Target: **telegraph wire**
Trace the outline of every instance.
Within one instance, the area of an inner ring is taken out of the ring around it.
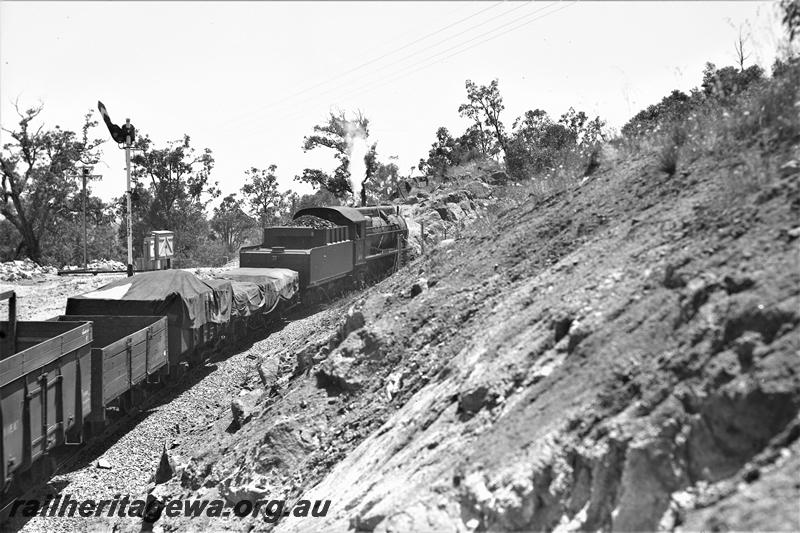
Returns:
[[[338,74],[326,80],[324,80],[276,101],[272,101],[265,106],[256,109],[257,113],[279,105],[299,96],[351,74],[390,56],[462,23],[496,7],[505,2],[507,0],[501,0],[481,10],[450,24],[416,39],[408,43]],[[242,117],[246,118],[252,116],[252,110],[246,114],[235,117],[223,124],[239,121]],[[519,9],[515,8],[505,13]]]
[[[573,2],[565,4],[561,7],[518,25],[500,34],[491,36],[475,44],[451,54],[440,60],[435,61],[430,64],[422,66],[407,73],[407,75],[429,67],[442,61],[445,61],[453,57],[494,39],[501,37],[518,29],[528,25],[547,16],[554,14],[575,4],[579,0],[574,0]],[[387,83],[400,78],[398,77],[387,81]],[[466,44],[472,41],[468,41],[461,44]],[[371,89],[368,87],[367,91]],[[552,5],[547,7],[552,7]]]
[[[351,94],[350,96],[362,94],[376,88],[439,63],[476,47],[486,42],[503,36],[529,24],[568,7],[573,4],[566,4],[554,10],[534,18],[516,26],[499,34],[493,35],[475,44],[449,55],[444,58],[435,60],[431,63],[419,66],[411,70],[407,70],[402,71],[397,75],[387,80],[381,80],[380,83],[365,87]],[[532,12],[514,21],[499,26],[431,56],[423,61],[428,61],[448,52],[470,43],[480,38],[512,24],[517,23],[531,16],[556,5],[556,1],[547,6]]]
[[[391,78],[381,80],[346,95],[341,99],[350,98],[363,94],[435,65],[490,41],[508,34],[541,19],[572,6],[577,0],[567,3],[555,9],[530,20],[526,20],[529,16],[541,12],[542,8],[526,16],[509,23],[499,26],[431,56],[423,61],[433,61],[409,70],[407,68]],[[303,111],[295,111],[274,118],[279,121],[290,120],[300,115]],[[440,59],[435,59],[442,55],[488,35],[489,37]],[[495,35],[489,35],[499,29],[510,25],[518,22],[514,27]],[[548,9],[557,4],[552,3],[542,9]]]
[[[476,36],[459,43],[454,46],[438,52],[426,58],[420,59],[423,63],[466,44],[500,29],[519,22],[539,13],[554,6],[558,2],[554,2],[546,6],[537,9],[516,19],[504,23]],[[412,54],[403,57],[400,61],[403,61],[421,53],[432,50],[432,48],[448,41],[465,33],[470,30],[477,28],[491,21],[517,10],[531,3],[529,0],[519,6],[470,27],[460,32]],[[315,94],[294,104],[295,107],[300,107],[310,103],[314,102],[331,94],[346,88],[353,83],[358,83],[360,80],[352,80],[344,84]],[[253,114],[243,120],[237,121],[246,123],[252,120],[256,120],[261,118]],[[380,71],[385,70],[388,66],[395,67],[396,63],[391,65],[385,65],[370,73],[369,75],[373,75]],[[268,105],[261,107],[261,111],[265,111],[273,106]],[[296,112],[290,112],[288,116],[293,117]],[[410,66],[407,65],[400,70],[406,69]],[[356,94],[360,94],[362,91],[357,90]],[[400,79],[395,76],[391,80]],[[373,85],[378,80],[372,80]]]

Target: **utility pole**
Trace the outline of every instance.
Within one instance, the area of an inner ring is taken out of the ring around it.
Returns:
[[[80,177],[82,181],[82,215],[83,237],[83,267],[85,271],[88,267],[88,253],[87,249],[88,245],[87,214],[88,193],[87,188],[87,183],[89,179],[102,177],[103,176],[98,174],[96,175],[91,173],[93,167],[89,166],[80,166]],[[72,178],[77,178],[79,175],[68,175]]]
[[[90,171],[88,167],[84,167],[82,170],[82,201],[83,223],[83,267],[85,271],[88,267],[87,252],[87,225],[86,221],[87,203],[87,178]]]
[[[127,241],[127,273],[128,277],[133,276],[133,260],[132,237],[132,209],[131,186],[131,170],[130,166],[131,160],[130,152],[131,148],[131,138],[130,134],[131,128],[130,119],[126,117],[126,122],[125,131],[127,132],[125,145],[126,161],[126,186],[127,208],[127,221],[126,225]]]

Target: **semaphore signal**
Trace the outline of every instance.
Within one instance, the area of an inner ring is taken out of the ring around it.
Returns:
[[[131,175],[131,170],[130,166],[131,160],[130,153],[131,149],[131,145],[135,137],[135,129],[128,118],[123,126],[119,126],[113,123],[103,103],[98,100],[98,109],[102,116],[105,123],[108,128],[112,138],[118,145],[124,143],[124,147],[126,156],[126,191],[127,213],[126,229],[127,241],[127,274],[129,277],[133,276],[132,222]]]

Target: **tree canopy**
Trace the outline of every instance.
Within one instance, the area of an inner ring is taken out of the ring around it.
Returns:
[[[212,182],[210,177],[214,164],[213,152],[207,147],[198,154],[193,146],[189,135],[184,135],[182,139],[170,142],[158,149],[148,135],[140,135],[134,144],[135,154],[132,158],[133,216],[134,248],[139,251],[144,235],[152,229],[171,230],[175,232],[176,257],[183,259],[191,256],[209,236],[210,230],[205,210],[209,202],[220,195],[216,182]],[[119,198],[120,216],[125,214],[124,200]],[[124,235],[124,223],[120,229],[120,235]]]
[[[242,207],[241,201],[237,199],[235,194],[230,194],[224,197],[220,205],[214,209],[214,213],[211,222],[211,227],[219,236],[227,252],[232,253],[236,251],[246,240],[248,232],[255,224],[255,220],[251,217],[247,215]]]
[[[493,155],[502,150],[506,156],[506,137],[503,124],[500,119],[500,114],[504,108],[503,102],[499,92],[499,81],[495,79],[487,86],[483,85],[479,86],[471,80],[466,80],[465,84],[467,92],[467,102],[460,105],[458,110],[461,115],[473,121],[477,129],[477,133],[484,155]]]
[[[98,123],[91,120],[91,114],[86,114],[80,134],[57,126],[47,130],[42,123],[37,127],[34,123],[44,107],[40,105],[23,111],[17,110],[20,117],[18,128],[11,130],[4,129],[10,136],[13,142],[5,143],[0,154],[1,192],[0,213],[14,226],[20,238],[15,255],[23,253],[36,262],[42,261],[42,240],[48,232],[57,231],[58,226],[74,210],[76,194],[80,194],[78,184],[80,180],[78,169],[79,165],[94,165],[99,161],[101,139],[89,139],[89,130]]]
[[[260,169],[253,167],[245,172],[247,180],[241,189],[250,213],[262,226],[274,225],[286,221],[291,214],[292,207],[297,201],[297,195],[290,191],[280,192],[278,186],[278,180],[275,174],[277,166],[272,164],[266,169]]]

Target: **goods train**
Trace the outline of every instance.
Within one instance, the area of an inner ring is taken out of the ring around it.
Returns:
[[[68,299],[65,314],[40,322],[16,322],[14,292],[0,294],[0,300],[8,300],[9,320],[0,323],[0,473],[3,484],[2,507],[14,498],[25,484],[41,475],[53,450],[68,444],[79,444],[97,434],[105,426],[110,410],[125,412],[143,402],[144,384],[174,380],[186,367],[202,362],[205,356],[268,321],[283,310],[318,299],[322,295],[343,287],[359,287],[403,263],[408,227],[394,207],[318,207],[299,210],[294,217],[321,221],[321,227],[265,227],[262,244],[240,250],[240,267],[225,271],[212,279],[202,279],[184,270],[149,272],[117,280],[93,291]]]

